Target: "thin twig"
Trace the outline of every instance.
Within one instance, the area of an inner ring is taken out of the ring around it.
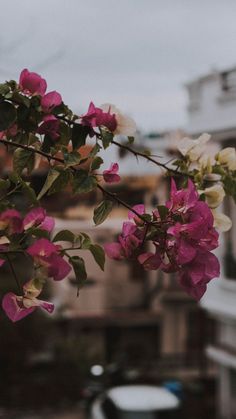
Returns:
[[[177,175],[181,175],[182,174],[178,171],[174,169],[170,168],[165,164],[158,161],[144,153],[137,151],[126,145],[120,143],[114,140],[112,140],[111,143],[119,147],[128,151],[137,157],[139,156],[146,159],[147,160],[164,169],[170,171],[175,174]]]

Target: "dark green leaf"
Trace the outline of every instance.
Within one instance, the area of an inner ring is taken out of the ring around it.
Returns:
[[[10,87],[6,84],[0,84],[0,95],[4,96],[8,93],[10,92]]]
[[[59,144],[68,145],[69,141],[70,141],[71,133],[71,129],[67,123],[61,121],[60,124],[60,137],[58,141],[61,143]]]
[[[103,163],[103,159],[100,157],[98,156],[94,158],[92,162],[91,167],[92,170],[96,170],[100,168],[101,164]]]
[[[55,180],[51,186],[48,192],[49,195],[59,192],[60,192],[64,189],[65,189],[69,182],[71,177],[71,173],[69,169],[65,170],[59,171],[60,174],[59,175]]]
[[[76,150],[82,146],[85,145],[87,136],[88,136],[90,129],[89,127],[81,125],[82,124],[74,124],[72,130],[72,142],[73,150]]]
[[[105,253],[102,247],[97,244],[92,244],[89,249],[93,256],[96,262],[102,270],[104,270],[105,260]]]
[[[78,284],[78,288],[81,288],[84,284],[87,278],[87,275],[84,261],[81,257],[77,256],[72,256],[74,257],[70,257],[69,261],[72,266],[74,270],[75,276]]]
[[[76,193],[86,193],[92,191],[97,185],[96,177],[94,176],[89,175],[88,172],[82,169],[80,169],[75,172],[73,182],[73,192]]]
[[[71,231],[67,230],[63,230],[59,232],[58,232],[53,239],[53,242],[60,241],[64,241],[68,242],[73,243],[75,239],[75,236]]]
[[[12,98],[16,103],[21,104],[22,104],[28,108],[30,107],[30,99],[26,96],[23,95],[18,92],[14,92],[12,96]]]
[[[16,110],[14,106],[8,102],[3,102],[1,103],[0,104],[0,131],[3,131],[9,128],[13,125],[16,120],[17,115]]]
[[[102,136],[102,141],[104,149],[108,148],[108,147],[111,143],[113,139],[113,134],[111,132],[104,128],[100,128],[101,138]]]
[[[19,175],[21,175],[24,169],[27,169],[28,173],[30,174],[34,167],[35,161],[35,155],[32,151],[19,148],[17,148],[14,153],[13,158],[13,167],[15,172]]]
[[[93,220],[96,225],[98,225],[102,223],[107,217],[111,211],[113,206],[113,205],[112,201],[108,200],[105,200],[101,202],[98,207],[95,208],[94,213]]]
[[[39,194],[37,198],[40,199],[46,194],[53,184],[60,174],[60,172],[54,169],[50,169],[48,173],[48,175],[44,185]]]
[[[64,159],[67,167],[68,166],[74,166],[79,164],[81,159],[81,155],[76,151],[72,151],[74,152],[68,153],[69,152],[64,153]]]
[[[31,187],[29,182],[27,182],[23,181],[20,177],[19,181],[22,187],[22,189],[26,194],[32,204],[37,205],[38,205],[38,202],[34,189]]]
[[[165,220],[167,216],[169,211],[167,207],[163,205],[158,205],[157,207],[161,220]]]

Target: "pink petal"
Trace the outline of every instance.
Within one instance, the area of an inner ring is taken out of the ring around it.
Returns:
[[[139,214],[141,215],[145,214],[145,206],[142,204],[137,204],[139,205],[134,205],[133,209]],[[129,220],[134,219],[138,219],[138,216],[131,211],[130,212],[129,210],[128,215]]]
[[[62,103],[62,99],[61,94],[55,91],[52,91],[43,96],[41,100],[41,105],[43,112],[47,113],[57,106],[58,106]]]
[[[24,92],[32,94],[38,94],[42,96],[45,94],[47,86],[46,80],[36,73],[32,72],[29,72],[28,69],[25,69],[21,72],[19,82],[20,87]]]
[[[42,230],[46,230],[46,231],[50,232],[54,229],[55,223],[55,221],[53,217],[47,216],[46,216],[44,220],[41,224],[40,227]]]
[[[31,255],[33,257],[49,257],[49,256],[57,251],[57,247],[52,243],[48,240],[44,238],[41,238],[33,243],[27,250],[27,253]]]
[[[146,252],[148,253],[144,253],[138,256],[138,260],[145,270],[157,270],[160,266],[162,262],[162,261],[159,254],[158,253],[154,254],[150,252]]]
[[[14,322],[18,321],[35,311],[36,307],[25,308],[22,303],[23,297],[16,296],[14,293],[10,292],[4,295],[2,302],[2,307],[6,314],[9,318],[11,320]]]
[[[49,277],[53,277],[54,281],[59,281],[63,279],[70,273],[71,269],[72,269],[70,264],[64,260],[62,256],[55,254],[57,253],[53,253],[48,259],[47,257],[47,263],[49,263],[48,272]]]
[[[39,207],[35,207],[37,208],[33,208],[25,217],[23,221],[23,225],[25,230],[26,230],[34,226],[36,226],[43,222],[45,218],[46,214],[46,212],[43,208]]]
[[[123,249],[122,251],[122,246],[118,243],[114,242],[114,243],[105,244],[104,246],[104,250],[105,250],[107,256],[112,259],[119,260],[123,259],[124,258]]]

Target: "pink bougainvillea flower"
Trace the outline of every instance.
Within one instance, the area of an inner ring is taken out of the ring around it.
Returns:
[[[168,201],[165,205],[173,211],[180,211],[184,213],[185,212],[189,209],[195,206],[199,198],[199,196],[193,183],[191,180],[188,180],[188,184],[187,189],[183,189],[177,190],[175,182],[173,178],[172,177],[171,182],[170,201]]]
[[[46,80],[41,77],[41,76],[34,72],[29,72],[28,69],[24,69],[20,74],[19,85],[20,88],[24,93],[34,95],[39,95],[43,96],[46,92],[47,86]]]
[[[112,259],[116,260],[120,260],[124,259],[125,255],[124,254],[123,249],[120,243],[116,242],[112,242],[114,243],[108,243],[104,245],[104,249],[106,253],[107,256]]]
[[[184,265],[181,270],[179,274],[179,283],[186,291],[189,294],[194,298],[198,300],[202,297],[206,290],[207,284],[210,280],[214,278],[219,277],[220,273],[220,265],[218,260],[216,256],[212,253],[208,251],[204,252],[198,251],[195,258],[188,264]]]
[[[53,115],[46,115],[43,119],[43,123],[39,126],[38,131],[39,134],[43,135],[47,135],[53,140],[57,140],[60,136],[59,130],[60,126],[60,121]]]
[[[160,255],[157,251],[155,254],[150,252],[146,252],[139,255],[138,258],[139,263],[142,265],[145,270],[157,270],[160,266],[162,262],[162,260]]]
[[[51,277],[57,281],[61,280],[67,276],[71,270],[70,264],[65,261],[58,253],[59,248],[48,240],[44,238],[42,238],[34,242],[27,250],[27,253],[42,266],[44,267],[49,277]]]
[[[62,102],[62,98],[60,94],[56,91],[53,91],[48,93],[41,98],[41,103],[42,111],[45,113],[50,113],[55,107],[59,106]]]
[[[32,227],[38,227],[43,230],[50,232],[53,230],[55,223],[54,219],[51,217],[46,216],[46,211],[41,207],[35,207],[37,208],[33,208],[28,214],[27,213],[23,221],[24,230],[27,230]]]
[[[118,163],[111,163],[110,168],[108,169],[103,171],[103,177],[105,181],[105,182],[110,183],[115,183],[120,181],[120,176],[118,175],[119,167]]]
[[[41,259],[42,258],[52,256],[50,255],[57,252],[57,246],[52,243],[47,239],[46,238],[42,238],[38,240],[37,240],[27,249],[27,253],[31,255],[33,258],[37,258]]]
[[[121,259],[133,257],[134,254],[142,242],[143,235],[142,231],[137,228],[136,225],[130,222],[123,222],[122,233],[118,238],[118,243],[115,242],[103,245],[107,256],[116,260],[121,260]]]
[[[4,230],[7,229],[9,234],[14,234],[21,233],[23,230],[23,224],[22,219],[20,214],[17,210],[13,209],[9,209],[4,211],[0,214],[0,230]]]
[[[47,263],[49,264],[48,269],[48,273],[49,277],[52,277],[55,281],[59,281],[63,279],[70,273],[71,269],[72,269],[70,264],[65,261],[61,256],[55,253],[54,253],[49,257],[47,259]]]
[[[137,216],[134,212],[130,210],[128,213],[128,217],[129,219],[133,219],[137,225],[141,225],[143,224],[143,220]],[[131,208],[137,212],[137,213],[141,215],[145,214],[145,206],[142,204],[138,204],[134,206]]]
[[[88,110],[86,114],[82,115],[81,120],[82,125],[88,126],[92,128],[103,126],[107,128],[112,132],[116,130],[117,124],[115,114],[110,113],[110,111],[105,112],[100,108],[95,107],[92,101],[89,106]]]
[[[2,307],[8,317],[14,322],[18,321],[35,311],[37,307],[42,308],[50,313],[52,313],[54,309],[54,305],[52,303],[40,300],[36,298],[29,298],[22,296],[18,296],[11,292],[8,292],[3,298],[2,303]]]

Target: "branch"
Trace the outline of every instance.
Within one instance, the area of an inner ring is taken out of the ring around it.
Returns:
[[[136,157],[139,156],[146,159],[147,160],[162,168],[171,172],[177,175],[181,175],[181,174],[178,170],[170,168],[167,165],[156,160],[150,156],[149,156],[144,153],[137,151],[126,145],[120,143],[114,140],[112,140],[111,143],[119,147],[128,151],[132,154],[136,156]]]
[[[11,141],[5,140],[6,139],[2,139],[0,140],[0,144],[2,143],[7,146],[12,146],[18,148],[25,149],[23,150],[31,151],[34,153],[36,153],[45,157],[50,160],[54,160],[60,162],[60,163],[64,163],[64,160],[60,158],[53,156],[47,153],[29,146],[19,143]]]

